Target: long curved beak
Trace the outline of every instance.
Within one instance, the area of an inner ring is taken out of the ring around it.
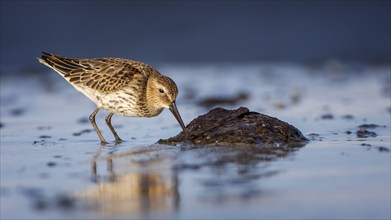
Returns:
[[[177,109],[175,101],[173,102],[169,105],[169,109],[175,117],[182,128],[184,130],[185,130],[185,126],[179,113]]]

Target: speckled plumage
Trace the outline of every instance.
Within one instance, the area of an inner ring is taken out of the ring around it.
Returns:
[[[161,113],[164,108],[169,108],[176,118],[184,130],[184,125],[180,116],[177,110],[175,102],[178,92],[177,86],[173,80],[166,76],[161,75],[156,69],[147,64],[137,61],[129,60],[118,58],[104,58],[82,59],[68,58],[48,53],[44,53],[38,60],[45,65],[53,69],[66,79],[76,89],[85,95],[97,105],[97,109],[90,115],[90,120],[96,131],[102,143],[106,143],[95,122],[95,114],[102,108],[110,112],[106,119],[107,124],[113,133],[117,141],[121,141],[111,124],[111,118],[113,114],[119,114],[124,116],[137,117],[151,117],[156,116]]]

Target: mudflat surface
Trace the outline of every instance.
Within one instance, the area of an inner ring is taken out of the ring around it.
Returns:
[[[96,119],[103,134],[110,144],[102,147],[87,117],[94,109],[94,105],[54,72],[8,71],[1,74],[0,119],[0,148],[1,158],[0,217],[4,219],[131,218],[313,218],[344,218],[385,219],[390,218],[390,147],[391,106],[390,65],[379,65],[347,64],[332,62],[324,65],[311,66],[280,64],[228,65],[168,65],[157,67],[159,71],[173,78],[177,83],[180,91],[177,104],[185,124],[216,107],[236,109],[243,105],[251,110],[280,119],[298,128],[309,141],[303,148],[280,148],[271,152],[261,150],[260,146],[244,146],[239,148],[227,146],[201,146],[196,148],[189,146],[155,144],[160,139],[164,139],[177,135],[181,130],[174,117],[166,110],[158,117],[146,119],[114,116],[112,122],[124,143],[116,144],[104,121],[105,111],[99,112]]]

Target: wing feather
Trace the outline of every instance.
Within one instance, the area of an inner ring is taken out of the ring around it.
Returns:
[[[105,58],[83,59],[68,58],[48,53],[43,53],[42,58],[38,58],[40,62],[50,67],[62,75],[72,83],[77,85],[89,87],[103,93],[108,93],[117,91],[131,84],[134,79],[135,75],[140,74],[145,77],[146,77],[156,70],[146,64],[135,61],[116,58]]]

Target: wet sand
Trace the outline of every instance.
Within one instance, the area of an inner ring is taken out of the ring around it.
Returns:
[[[156,68],[177,82],[180,91],[177,104],[185,124],[216,106],[232,109],[244,106],[252,110],[278,118],[298,128],[310,141],[305,147],[287,150],[280,146],[281,150],[251,154],[261,146],[245,146],[238,148],[219,146],[196,147],[154,144],[159,140],[174,136],[182,130],[169,111],[165,110],[160,116],[148,119],[114,116],[112,121],[125,143],[116,144],[104,121],[105,113],[101,112],[97,115],[97,123],[109,144],[101,147],[98,138],[87,118],[94,109],[93,103],[76,91],[56,73],[45,70],[41,72],[12,71],[4,73],[1,77],[0,137],[1,163],[0,213],[2,219],[37,218],[41,219],[66,218],[258,218],[390,218],[390,186],[391,110],[390,67],[382,65],[335,64],[308,66],[281,64],[197,66],[164,65]]]

